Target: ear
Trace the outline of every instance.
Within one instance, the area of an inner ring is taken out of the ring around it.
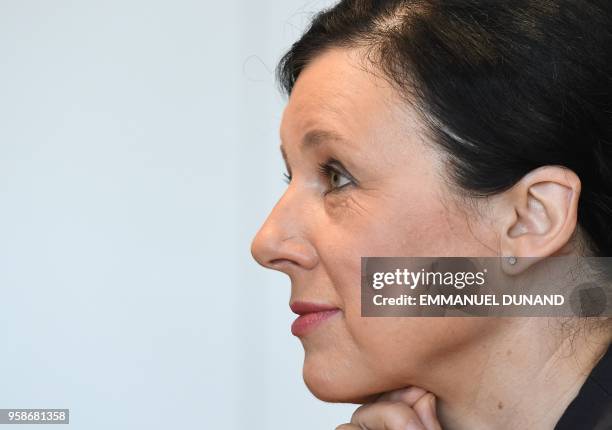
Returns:
[[[577,214],[581,183],[578,177],[573,171],[561,166],[543,166],[530,172],[501,196],[502,203],[499,207],[504,210],[499,215],[498,221],[501,256],[506,257],[513,256],[517,258],[515,265],[504,260],[502,265],[507,274],[520,273],[538,261],[559,252],[568,244],[577,226]]]

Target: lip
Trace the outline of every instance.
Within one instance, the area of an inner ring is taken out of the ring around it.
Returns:
[[[293,312],[299,315],[291,325],[291,330],[292,334],[298,337],[304,336],[309,333],[327,319],[341,310],[333,305],[320,304],[309,302],[296,302],[290,303],[290,307]]]

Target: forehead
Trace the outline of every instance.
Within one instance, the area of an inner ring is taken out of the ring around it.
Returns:
[[[325,126],[331,127],[345,135],[368,132],[381,127],[406,126],[414,116],[407,111],[407,106],[398,93],[381,74],[363,58],[361,52],[355,49],[332,49],[319,54],[301,73],[295,84],[284,112],[281,127],[281,139],[284,141],[299,137],[311,128]]]

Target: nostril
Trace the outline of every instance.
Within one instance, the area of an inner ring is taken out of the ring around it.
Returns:
[[[274,259],[269,261],[268,263],[268,267],[278,270],[282,271],[287,269],[288,268],[296,265],[296,263],[288,259],[280,258],[278,259]]]

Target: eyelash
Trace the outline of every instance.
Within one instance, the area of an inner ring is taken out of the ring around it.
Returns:
[[[331,159],[326,162],[319,164],[319,169],[320,173],[324,175],[327,179],[331,179],[333,173],[343,176],[350,181],[352,181],[337,187],[331,188],[324,193],[324,195],[329,194],[327,193],[337,192],[343,189],[348,185],[351,185],[353,182],[353,178],[347,173],[333,165],[339,162],[335,160]]]
[[[333,164],[341,164],[336,160],[331,158],[325,162],[319,164],[318,170],[322,174],[327,178],[330,179],[332,174],[337,174],[342,176],[351,181],[351,182],[338,187],[332,188],[324,193],[324,195],[332,192],[336,192],[344,188],[348,185],[351,185],[356,183],[353,177],[342,169],[338,168]],[[288,184],[291,182],[292,176],[291,174],[283,172],[284,182]]]

